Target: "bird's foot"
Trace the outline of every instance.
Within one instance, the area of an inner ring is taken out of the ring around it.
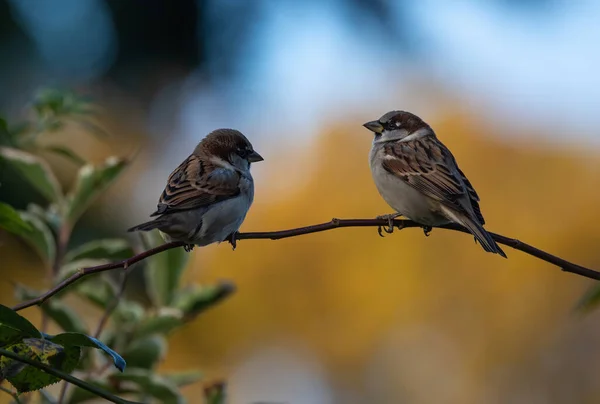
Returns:
[[[185,244],[183,247],[186,252],[191,252],[194,248],[194,244]]]
[[[227,238],[223,241],[225,241],[229,242],[232,246],[232,250],[236,251],[235,250],[237,246],[236,233],[237,232],[234,232],[227,236]]]
[[[402,215],[399,213],[395,213],[394,214],[390,214],[378,216],[377,215],[377,219],[386,219],[388,222],[387,227],[382,225],[378,226],[378,233],[380,237],[384,237],[382,230],[389,234],[393,233],[394,229],[394,219]]]
[[[429,236],[432,230],[432,227],[430,226],[423,226],[423,228],[422,228],[424,233],[426,237],[430,237]]]

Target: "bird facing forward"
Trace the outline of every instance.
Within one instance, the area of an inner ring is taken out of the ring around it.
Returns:
[[[384,216],[391,222],[387,232],[393,231],[392,219],[402,215],[424,226],[427,234],[431,227],[452,223],[460,224],[469,231],[481,245],[485,251],[498,254],[506,258],[505,254],[483,227],[485,223],[479,205],[479,197],[470,182],[459,168],[453,155],[436,136],[432,128],[420,118],[411,113],[403,111],[391,111],[374,121],[368,122],[363,125],[375,134],[369,158],[373,179],[383,199],[398,213]]]
[[[149,216],[158,216],[154,220],[132,227],[128,231],[149,231],[158,228],[166,241],[178,241],[186,243],[185,250],[190,251],[194,245],[203,246],[228,240],[235,247],[235,233],[240,227],[253,201],[254,193],[254,184],[250,169],[250,164],[264,160],[254,149],[248,139],[239,131],[231,129],[217,129],[206,136],[196,147],[191,155],[172,172],[157,205],[157,210]]]

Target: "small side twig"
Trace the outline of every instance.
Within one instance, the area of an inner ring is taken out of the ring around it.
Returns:
[[[135,263],[154,255],[170,249],[184,246],[183,242],[171,242],[148,250],[124,260],[99,266],[84,268],[37,298],[15,305],[12,310],[18,311],[35,305],[39,305],[65,288],[85,276],[119,268],[126,268]],[[235,240],[265,239],[276,240],[341,228],[358,227],[376,227],[389,225],[388,220],[384,219],[333,219],[329,222],[287,230],[267,232],[255,232],[239,233],[235,235]],[[575,264],[525,243],[519,240],[494,233],[490,233],[495,241],[557,266],[562,270],[591,279],[600,280],[600,272]],[[399,229],[412,228],[419,228],[423,226],[410,220],[397,220],[393,220],[394,227]],[[447,230],[469,233],[466,229],[458,225],[451,224],[438,227]]]
[[[124,292],[127,278],[129,272],[126,268],[121,275],[119,290],[112,300],[107,306],[103,314],[93,335],[94,338],[98,338],[106,325],[112,313],[118,305],[121,298]],[[62,404],[63,403],[70,385],[66,380],[60,390],[59,397],[57,403]]]
[[[121,278],[118,292],[107,306],[102,316],[94,333],[94,338],[98,338],[106,325],[112,313],[116,308],[119,304],[120,300],[124,293],[127,279],[129,272],[126,268],[121,274]]]
[[[39,369],[51,375],[62,379],[109,401],[118,404],[141,404],[123,399],[114,395],[99,387],[88,383],[71,375],[54,368],[38,361],[24,357],[10,351],[0,348],[0,355],[21,362]]]

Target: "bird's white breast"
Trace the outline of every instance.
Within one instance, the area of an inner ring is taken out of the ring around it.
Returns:
[[[201,216],[202,225],[201,230],[194,239],[198,245],[207,245],[211,243],[223,241],[228,235],[239,230],[253,201],[254,193],[254,185],[250,174],[242,178],[240,185],[240,194],[235,197],[216,203],[208,208]]]
[[[380,194],[387,203],[397,212],[410,219],[423,224],[430,225],[439,225],[444,219],[438,213],[439,202],[436,201],[424,195],[413,187],[385,170],[382,164],[385,157],[383,155],[383,146],[374,144],[370,153],[370,165],[373,179]]]

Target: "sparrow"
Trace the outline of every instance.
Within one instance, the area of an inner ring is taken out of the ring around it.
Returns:
[[[250,170],[251,163],[263,161],[261,155],[256,152],[248,139],[239,131],[232,129],[217,129],[210,133],[197,145],[192,154],[179,165],[170,175],[158,203],[156,211],[151,214],[155,219],[132,227],[127,231],[149,231],[158,228],[166,242],[175,241],[184,242],[186,251],[191,251],[195,245],[204,246],[217,242],[229,241],[235,249],[235,235],[245,218],[254,198],[254,183]]]
[[[466,228],[487,252],[495,253],[507,258],[503,251],[483,227],[485,223],[479,204],[480,199],[470,182],[458,166],[454,157],[448,148],[439,140],[431,127],[416,115],[405,111],[390,111],[377,120],[368,122],[362,125],[375,134],[369,157],[371,171],[374,181],[381,196],[397,213],[379,217],[389,219],[388,233],[393,232],[393,219],[399,216],[404,216],[422,225],[427,236],[433,227],[451,223],[458,224]]]

